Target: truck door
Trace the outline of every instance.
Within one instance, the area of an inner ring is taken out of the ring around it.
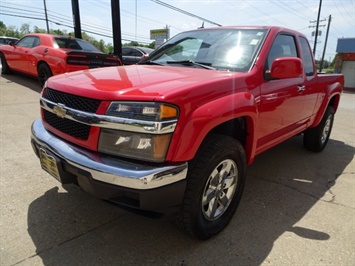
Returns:
[[[304,116],[308,118],[313,114],[315,114],[319,108],[322,100],[318,98],[323,91],[324,93],[324,88],[320,87],[318,83],[317,73],[311,50],[308,42],[304,37],[299,37],[301,51],[302,51],[305,81],[304,82],[304,90],[303,94],[305,99],[304,104]]]
[[[304,119],[304,103],[303,88],[304,77],[298,77],[296,78],[266,80],[261,86],[261,95],[259,103],[259,117],[258,138],[257,149],[261,151],[285,139],[298,130]],[[265,71],[269,70],[273,61],[277,58],[284,57],[298,57],[296,45],[295,36],[286,34],[279,34],[275,39],[270,49],[265,67]]]

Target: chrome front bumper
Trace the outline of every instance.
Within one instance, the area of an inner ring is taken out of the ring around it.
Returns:
[[[37,149],[42,148],[52,153],[61,160],[68,164],[84,171],[89,172],[94,180],[103,182],[109,184],[131,189],[146,190],[158,188],[172,184],[186,179],[188,166],[187,162],[176,165],[156,167],[157,166],[146,165],[124,161],[110,156],[87,150],[66,142],[49,132],[43,127],[42,119],[38,119],[33,122],[31,130],[32,130],[31,139],[36,154],[38,154]]]

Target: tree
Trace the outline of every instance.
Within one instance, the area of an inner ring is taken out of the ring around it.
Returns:
[[[325,69],[329,67],[329,62],[326,60],[324,60],[323,63],[323,68]]]
[[[148,48],[155,49],[155,41],[154,41],[148,45]]]
[[[36,26],[34,26],[34,33],[46,33],[46,30],[45,29],[41,29]]]
[[[331,68],[334,68],[336,57],[337,56],[335,56],[332,61],[330,65]]]
[[[29,23],[25,23],[21,25],[20,30],[20,35],[22,36],[30,33],[30,25]]]
[[[112,54],[114,50],[114,48],[112,44],[110,43],[109,42],[106,46],[107,48],[107,52],[108,54]]]
[[[51,28],[50,32],[51,34],[64,36],[67,35],[68,35],[66,30],[62,30],[64,31],[58,29],[56,30],[52,30]]]
[[[0,36],[6,36],[7,28],[5,24],[1,21],[0,22]]]
[[[105,53],[109,52],[105,50],[107,50],[107,48],[104,41],[101,39],[99,40],[101,41],[99,41],[97,46],[99,49]]]
[[[18,30],[15,26],[11,25],[7,27],[6,36],[11,37],[20,38],[21,36]]]
[[[135,41],[131,41],[131,42],[123,44],[123,46],[140,46],[140,44],[139,43]]]

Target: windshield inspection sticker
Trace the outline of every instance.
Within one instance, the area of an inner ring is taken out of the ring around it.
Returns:
[[[256,45],[257,44],[259,40],[258,39],[255,39],[251,40],[250,44],[252,45]]]

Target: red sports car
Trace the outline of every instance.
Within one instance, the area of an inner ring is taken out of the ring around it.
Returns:
[[[28,34],[15,43],[11,42],[7,45],[0,46],[0,54],[2,66],[2,73],[7,74],[12,70],[38,77],[41,87],[50,76],[78,70],[101,67],[122,65],[121,61],[117,58],[103,53],[93,45],[83,40],[64,36],[59,36],[47,34]]]

